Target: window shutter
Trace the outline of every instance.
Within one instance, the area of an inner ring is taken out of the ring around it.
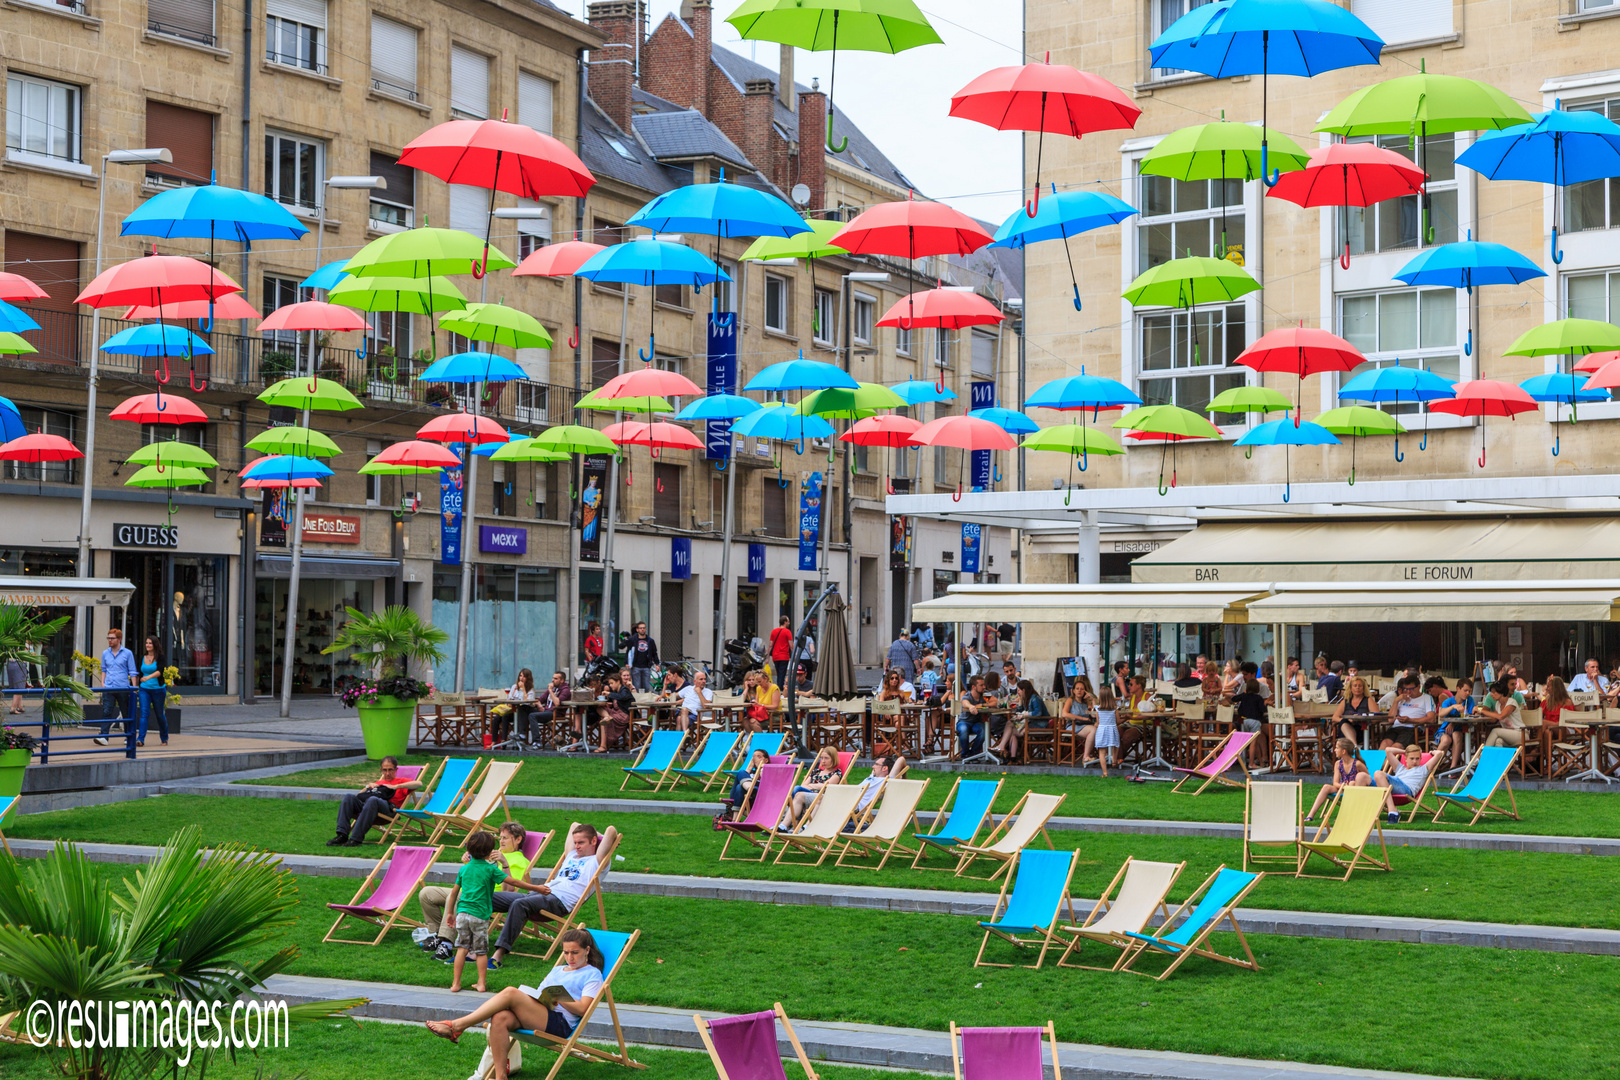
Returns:
[[[147,175],[168,177],[190,184],[204,184],[209,182],[213,168],[212,148],[214,120],[213,114],[149,100],[146,104],[146,147],[167,147],[172,153],[173,163],[154,162],[147,166]]]
[[[1454,33],[1452,0],[1353,0],[1352,11],[1389,45],[1447,36]]]
[[[77,313],[75,299],[81,290],[79,274],[80,246],[78,242],[7,229],[4,233],[5,255],[5,270],[33,280],[49,297],[25,302],[26,308]]]
[[[793,535],[794,531],[788,524],[788,489],[782,488],[774,477],[767,476],[762,478],[763,501],[761,525],[767,535],[780,537]]]
[[[380,152],[372,151],[370,155],[370,174],[382,177],[387,183],[386,189],[376,193],[375,197],[383,201],[415,208],[415,169],[400,164],[397,158]]]
[[[266,0],[266,15],[281,18],[317,27],[324,31],[327,27],[327,0]]]
[[[379,88],[386,92],[402,93],[415,100],[417,93],[417,59],[418,33],[416,29],[375,14],[372,18],[371,60],[373,79],[382,84]]]
[[[525,348],[516,350],[516,362],[531,381],[544,384],[549,382],[551,357],[551,350],[547,348]]]
[[[612,339],[593,338],[591,351],[592,379],[593,387],[599,387],[619,374],[619,344]]]
[[[449,185],[450,198],[448,227],[483,237],[488,219],[489,199],[490,194],[488,189],[466,185]]]
[[[551,80],[527,72],[519,71],[519,122],[548,135],[553,134],[554,122],[554,85]]]
[[[679,465],[660,463],[654,463],[654,516],[658,525],[676,528],[682,527],[681,477],[683,470]]]
[[[210,45],[215,44],[215,9],[214,0],[148,0],[148,25],[155,32],[197,40]]]
[[[972,365],[972,372],[975,376],[996,377],[995,356],[996,338],[988,334],[974,332],[971,337]]]
[[[490,62],[486,56],[453,44],[451,52],[451,104],[453,109],[476,118],[488,118],[490,97]]]

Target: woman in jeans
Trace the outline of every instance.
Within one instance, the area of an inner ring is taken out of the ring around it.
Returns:
[[[168,745],[168,731],[165,711],[167,688],[163,673],[164,664],[162,656],[153,637],[146,637],[144,644],[144,652],[140,662],[140,679],[139,688],[141,707],[137,736],[137,746],[143,746],[149,723],[155,713],[162,744]]]

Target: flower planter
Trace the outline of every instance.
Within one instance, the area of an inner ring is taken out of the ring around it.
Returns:
[[[379,760],[388,755],[401,756],[405,754],[416,708],[416,701],[383,695],[370,702],[360,701],[356,703],[368,760]]]
[[[32,759],[32,751],[21,749],[0,750],[0,798],[13,797],[21,794],[25,772]]]

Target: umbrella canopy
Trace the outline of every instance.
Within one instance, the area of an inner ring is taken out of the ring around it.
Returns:
[[[469,303],[464,310],[446,313],[439,318],[440,327],[474,340],[518,349],[535,348],[552,348],[553,340],[542,324],[526,312],[497,303],[480,303]]]
[[[1047,382],[1033,392],[1024,402],[1024,408],[1041,407],[1060,410],[1087,409],[1100,410],[1142,405],[1141,399],[1124,384],[1109,378],[1087,375],[1082,368],[1081,375],[1064,377]]]
[[[1334,143],[1311,152],[1305,167],[1284,176],[1266,194],[1304,207],[1331,206],[1350,206],[1365,207],[1384,200],[1421,193],[1427,175],[1405,156],[1369,143]]]
[[[906,447],[914,445],[913,436],[922,426],[920,422],[907,417],[892,415],[877,415],[857,420],[839,439],[859,446]]]
[[[1016,448],[1018,442],[1010,433],[991,421],[964,415],[942,417],[924,424],[913,436],[913,444],[920,446],[953,447],[965,450],[1010,450]]]
[[[211,355],[214,351],[202,338],[182,327],[157,323],[131,327],[115,334],[100,346],[102,352],[119,355],[150,356],[172,356]]]
[[[1099,76],[1062,64],[1033,63],[1024,65],[995,68],[975,78],[952,97],[948,115],[975,121],[996,129],[1047,132],[1079,138],[1090,132],[1133,128],[1142,111],[1125,92]]]
[[[662,397],[700,395],[704,393],[703,389],[680,373],[654,368],[646,368],[624,373],[611,378],[593,393],[600,398],[609,401],[621,397]]]
[[[1041,203],[1033,218],[1023,209],[1016,210],[996,230],[991,246],[1017,249],[1041,241],[1066,238],[1119,222],[1139,212],[1116,196],[1100,191],[1056,191],[1054,184],[1053,192]]]
[[[1277,150],[1269,159],[1269,165],[1285,174],[1305,168],[1310,162],[1306,151],[1284,133],[1225,120],[1180,128],[1165,136],[1140,161],[1140,173],[1188,181],[1219,179],[1254,180],[1261,174],[1262,139]]]
[[[859,214],[832,237],[831,242],[853,254],[875,254],[910,259],[935,255],[968,254],[990,243],[992,239],[977,222],[946,204],[908,199],[904,201],[878,204]]]
[[[505,428],[495,421],[483,416],[475,416],[469,413],[454,413],[434,418],[418,430],[417,439],[446,443],[471,443],[475,445],[490,442],[507,442],[509,437]]]
[[[604,249],[603,245],[577,240],[570,240],[559,243],[544,245],[522,260],[512,272],[513,276],[572,276],[590,258]]]
[[[1362,353],[1347,341],[1325,330],[1300,326],[1281,328],[1267,333],[1252,343],[1237,357],[1235,362],[1261,372],[1280,372],[1296,374],[1298,378],[1325,372],[1349,371],[1367,361]]]
[[[215,299],[225,294],[242,291],[241,286],[200,260],[181,256],[146,256],[115,265],[100,273],[74,301],[96,308],[135,305],[160,305],[166,302]]]
[[[1068,453],[1076,456],[1094,454],[1112,455],[1124,453],[1123,448],[1105,433],[1089,426],[1077,424],[1058,424],[1032,433],[1021,442],[1022,447],[1033,450]]]
[[[330,380],[293,377],[278,381],[259,394],[257,399],[270,405],[321,411],[344,411],[362,408],[361,402],[341,384]]]
[[[809,230],[787,238],[763,236],[753,242],[740,257],[744,260],[764,260],[782,258],[816,258],[848,254],[844,249],[830,243],[831,238],[844,227],[841,221],[815,219],[806,221]]]
[[[907,402],[888,387],[873,383],[860,383],[857,389],[832,388],[815,391],[805,396],[795,408],[800,414],[849,419],[859,419],[869,417],[882,410],[904,407]]]
[[[1293,404],[1286,396],[1275,390],[1259,386],[1246,385],[1227,389],[1218,394],[1206,407],[1206,412],[1237,413],[1280,411],[1293,409]]]
[[[419,440],[409,440],[388,446],[372,458],[368,464],[406,466],[429,469],[458,468],[461,464],[461,459],[456,453],[436,443]]]
[[[37,349],[18,334],[14,332],[0,331],[0,354],[7,355],[17,355],[37,353]]]
[[[21,419],[20,411],[16,405],[7,398],[0,397],[0,444],[27,435],[27,430]]]
[[[608,399],[601,396],[601,387],[580,398],[575,404],[575,408],[601,411],[626,412],[675,412],[675,407],[661,396],[643,396]]]
[[[327,290],[329,302],[364,311],[424,314],[462,310],[468,306],[463,293],[445,277],[359,277],[347,276]]]
[[[665,422],[624,421],[604,428],[602,434],[615,443],[621,445],[643,445],[652,448],[703,449],[704,445],[693,433],[681,425]]]
[[[1117,429],[1127,429],[1158,435],[1178,436],[1184,438],[1221,438],[1221,433],[1217,427],[1205,418],[1189,410],[1168,404],[1158,404],[1135,409],[1122,415],[1112,426]]]
[[[1546,275],[1545,271],[1522,255],[1503,245],[1469,240],[1450,243],[1425,250],[1395,274],[1395,278],[1411,285],[1444,285],[1467,290],[1470,294],[1475,285],[1516,284]],[[1468,304],[1468,333],[1464,351],[1465,355],[1472,355],[1472,304]]]
[[[249,440],[245,445],[249,449],[268,454],[294,454],[306,457],[327,457],[340,455],[341,451],[337,444],[325,434],[306,427],[290,426],[270,428]]]
[[[714,393],[693,399],[674,415],[676,420],[734,419],[748,414],[762,407],[759,402],[738,395],[719,393]]]
[[[246,243],[263,239],[300,239],[310,231],[279,202],[260,194],[210,183],[202,186],[184,186],[164,191],[150,198],[123,219],[119,234],[172,238],[208,238]]]
[[[1511,416],[1539,408],[1537,403],[1526,390],[1513,384],[1495,380],[1478,379],[1456,383],[1454,388],[1455,396],[1449,399],[1436,401],[1429,406],[1434,411],[1460,416]]]
[[[1356,437],[1389,434],[1401,434],[1406,430],[1395,417],[1379,409],[1362,406],[1345,406],[1322,412],[1317,418],[1317,423],[1323,428],[1335,434]]]
[[[678,284],[696,287],[721,281],[731,281],[730,277],[707,256],[683,244],[649,238],[641,238],[629,242],[610,246],[595,254],[576,271],[576,275],[589,280],[642,285]]]
[[[559,425],[547,429],[534,438],[534,445],[539,448],[570,453],[613,453],[616,449],[615,444],[601,432],[593,428],[577,425]]]
[[[160,306],[150,305],[138,305],[130,307],[121,317],[126,320],[146,320],[161,319],[176,320],[213,318],[230,320],[241,319],[260,319],[264,316],[239,293],[229,293],[212,300],[193,300],[166,302]]]
[[[1026,434],[1038,431],[1040,427],[1022,412],[998,407],[988,407],[969,411],[967,415],[973,418],[987,420],[1013,435]]]
[[[1574,405],[1583,402],[1588,403],[1611,400],[1607,389],[1590,387],[1590,380],[1586,375],[1556,372],[1532,377],[1519,384],[1533,400],[1539,401]]]
[[[912,405],[944,401],[954,401],[958,396],[955,392],[932,381],[922,380],[910,380],[890,387],[906,404]]]
[[[831,424],[820,416],[803,414],[792,408],[777,406],[766,406],[739,419],[732,425],[732,434],[785,441],[802,441],[809,438],[831,438],[836,434]]]
[[[569,460],[571,456],[568,452],[552,450],[536,445],[534,438],[519,438],[497,446],[489,456],[494,460],[510,461],[553,462]]]
[[[1481,81],[1454,76],[1432,74],[1425,72],[1372,83],[1348,95],[1324,117],[1314,130],[1351,137],[1384,134],[1408,135],[1416,125],[1428,135],[1471,130],[1507,128],[1532,122],[1529,113],[1507,94]]]
[[[435,383],[472,384],[528,379],[527,373],[514,362],[489,352],[469,351],[436,359],[417,377],[415,381]]]
[[[30,279],[20,274],[9,272],[0,272],[0,301],[25,301],[48,298],[48,293]]]
[[[247,466],[237,475],[241,478],[250,479],[280,478],[288,480],[305,479],[320,479],[333,475],[333,470],[322,462],[315,459],[296,455],[274,455],[258,459]]]
[[[275,330],[353,331],[371,330],[370,325],[350,307],[321,301],[305,301],[278,308],[265,317],[258,328],[262,332]]]
[[[1312,422],[1295,422],[1286,417],[1257,425],[1236,441],[1235,445],[1248,446],[1273,445],[1338,445],[1340,440],[1330,431]]]
[[[326,264],[300,282],[300,288],[329,290],[349,276],[346,266],[349,259],[339,259]]]
[[[822,607],[821,616],[825,621],[820,634],[821,647],[812,685],[814,694],[823,700],[839,700],[857,697],[861,694],[854,676],[846,625],[847,602],[836,592],[830,595]]]
[[[436,125],[404,146],[399,163],[431,174],[449,183],[488,188],[531,199],[553,196],[583,197],[596,181],[580,159],[561,141],[524,124],[501,120],[453,120]]]
[[[1452,397],[1455,389],[1451,382],[1427,370],[1401,366],[1387,366],[1364,371],[1341,385],[1337,396],[1347,399],[1375,401],[1426,401]]]
[[[802,217],[778,197],[761,189],[725,182],[722,178],[719,182],[687,185],[659,195],[648,202],[626,221],[627,225],[643,227],[657,233],[691,233],[721,237],[774,236],[786,239],[804,233],[809,227]]]
[[[441,228],[420,227],[383,236],[369,243],[345,264],[346,271],[357,277],[420,278],[436,275],[456,275],[512,268],[517,264],[498,249],[486,247],[484,241],[464,231]]]
[[[769,365],[754,376],[744,387],[744,391],[786,391],[837,388],[856,390],[860,384],[844,370],[832,364],[803,359],[802,350],[799,358]]]
[[[146,394],[128,398],[115,407],[109,415],[109,419],[143,423],[159,423],[178,424],[207,422],[208,417],[198,405],[190,400],[175,394]]]
[[[318,489],[323,487],[319,480],[313,478],[295,479],[265,477],[238,480],[238,488],[242,490],[299,489]],[[363,467],[360,472],[366,471]]]
[[[33,433],[14,438],[0,445],[0,460],[16,461],[26,463],[52,462],[70,460],[83,457],[82,452],[65,438],[51,434]]]
[[[993,325],[1002,322],[1005,316],[994,304],[972,291],[943,287],[912,293],[893,304],[878,321],[877,326],[893,326],[907,329],[924,328],[959,329],[979,325]]]
[[[193,468],[217,468],[219,464],[215,458],[201,447],[175,440],[162,440],[146,444],[135,451],[126,461],[131,464],[158,466],[183,466]]]
[[[1620,328],[1610,323],[1588,319],[1566,318],[1535,327],[1521,335],[1504,354],[1529,356],[1575,354],[1620,350]]]
[[[15,333],[29,332],[39,330],[40,326],[34,319],[21,309],[0,299],[0,331]]]
[[[1122,295],[1135,306],[1157,306],[1190,307],[1201,304],[1235,299],[1261,287],[1244,269],[1227,260],[1195,256],[1169,260],[1146,271],[1137,277]]]
[[[1620,351],[1611,350],[1600,352],[1588,353],[1581,356],[1573,366],[1572,371],[1590,374],[1598,372],[1610,363],[1620,358]]]
[[[171,488],[203,485],[210,482],[209,476],[198,467],[170,465],[148,465],[138,470],[125,482],[125,486],[148,488]]]

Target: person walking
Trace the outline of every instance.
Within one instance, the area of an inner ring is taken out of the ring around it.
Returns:
[[[639,621],[633,629],[628,645],[631,684],[635,690],[645,693],[651,692],[651,672],[660,662],[657,644],[648,634],[647,624]]]
[[[770,657],[775,675],[776,685],[786,685],[787,670],[792,654],[793,633],[790,627],[790,618],[784,615],[780,617],[779,624],[770,634]]]
[[[143,746],[149,724],[155,715],[162,743],[168,745],[168,730],[166,716],[167,683],[164,677],[164,661],[154,637],[147,637],[144,642],[144,648],[140,671],[139,693],[141,700],[140,716],[137,733],[137,746]]]
[[[905,682],[915,682],[917,671],[922,657],[916,645],[910,640],[909,631],[903,629],[888,650],[886,667],[900,670]]]
[[[108,647],[103,651],[101,658],[103,693],[102,697],[103,715],[99,736],[94,739],[96,745],[108,746],[108,737],[112,724],[121,717],[125,722],[126,732],[137,717],[134,697],[139,679],[137,664],[133,653],[123,646],[123,634],[119,628],[109,630],[107,638]]]

